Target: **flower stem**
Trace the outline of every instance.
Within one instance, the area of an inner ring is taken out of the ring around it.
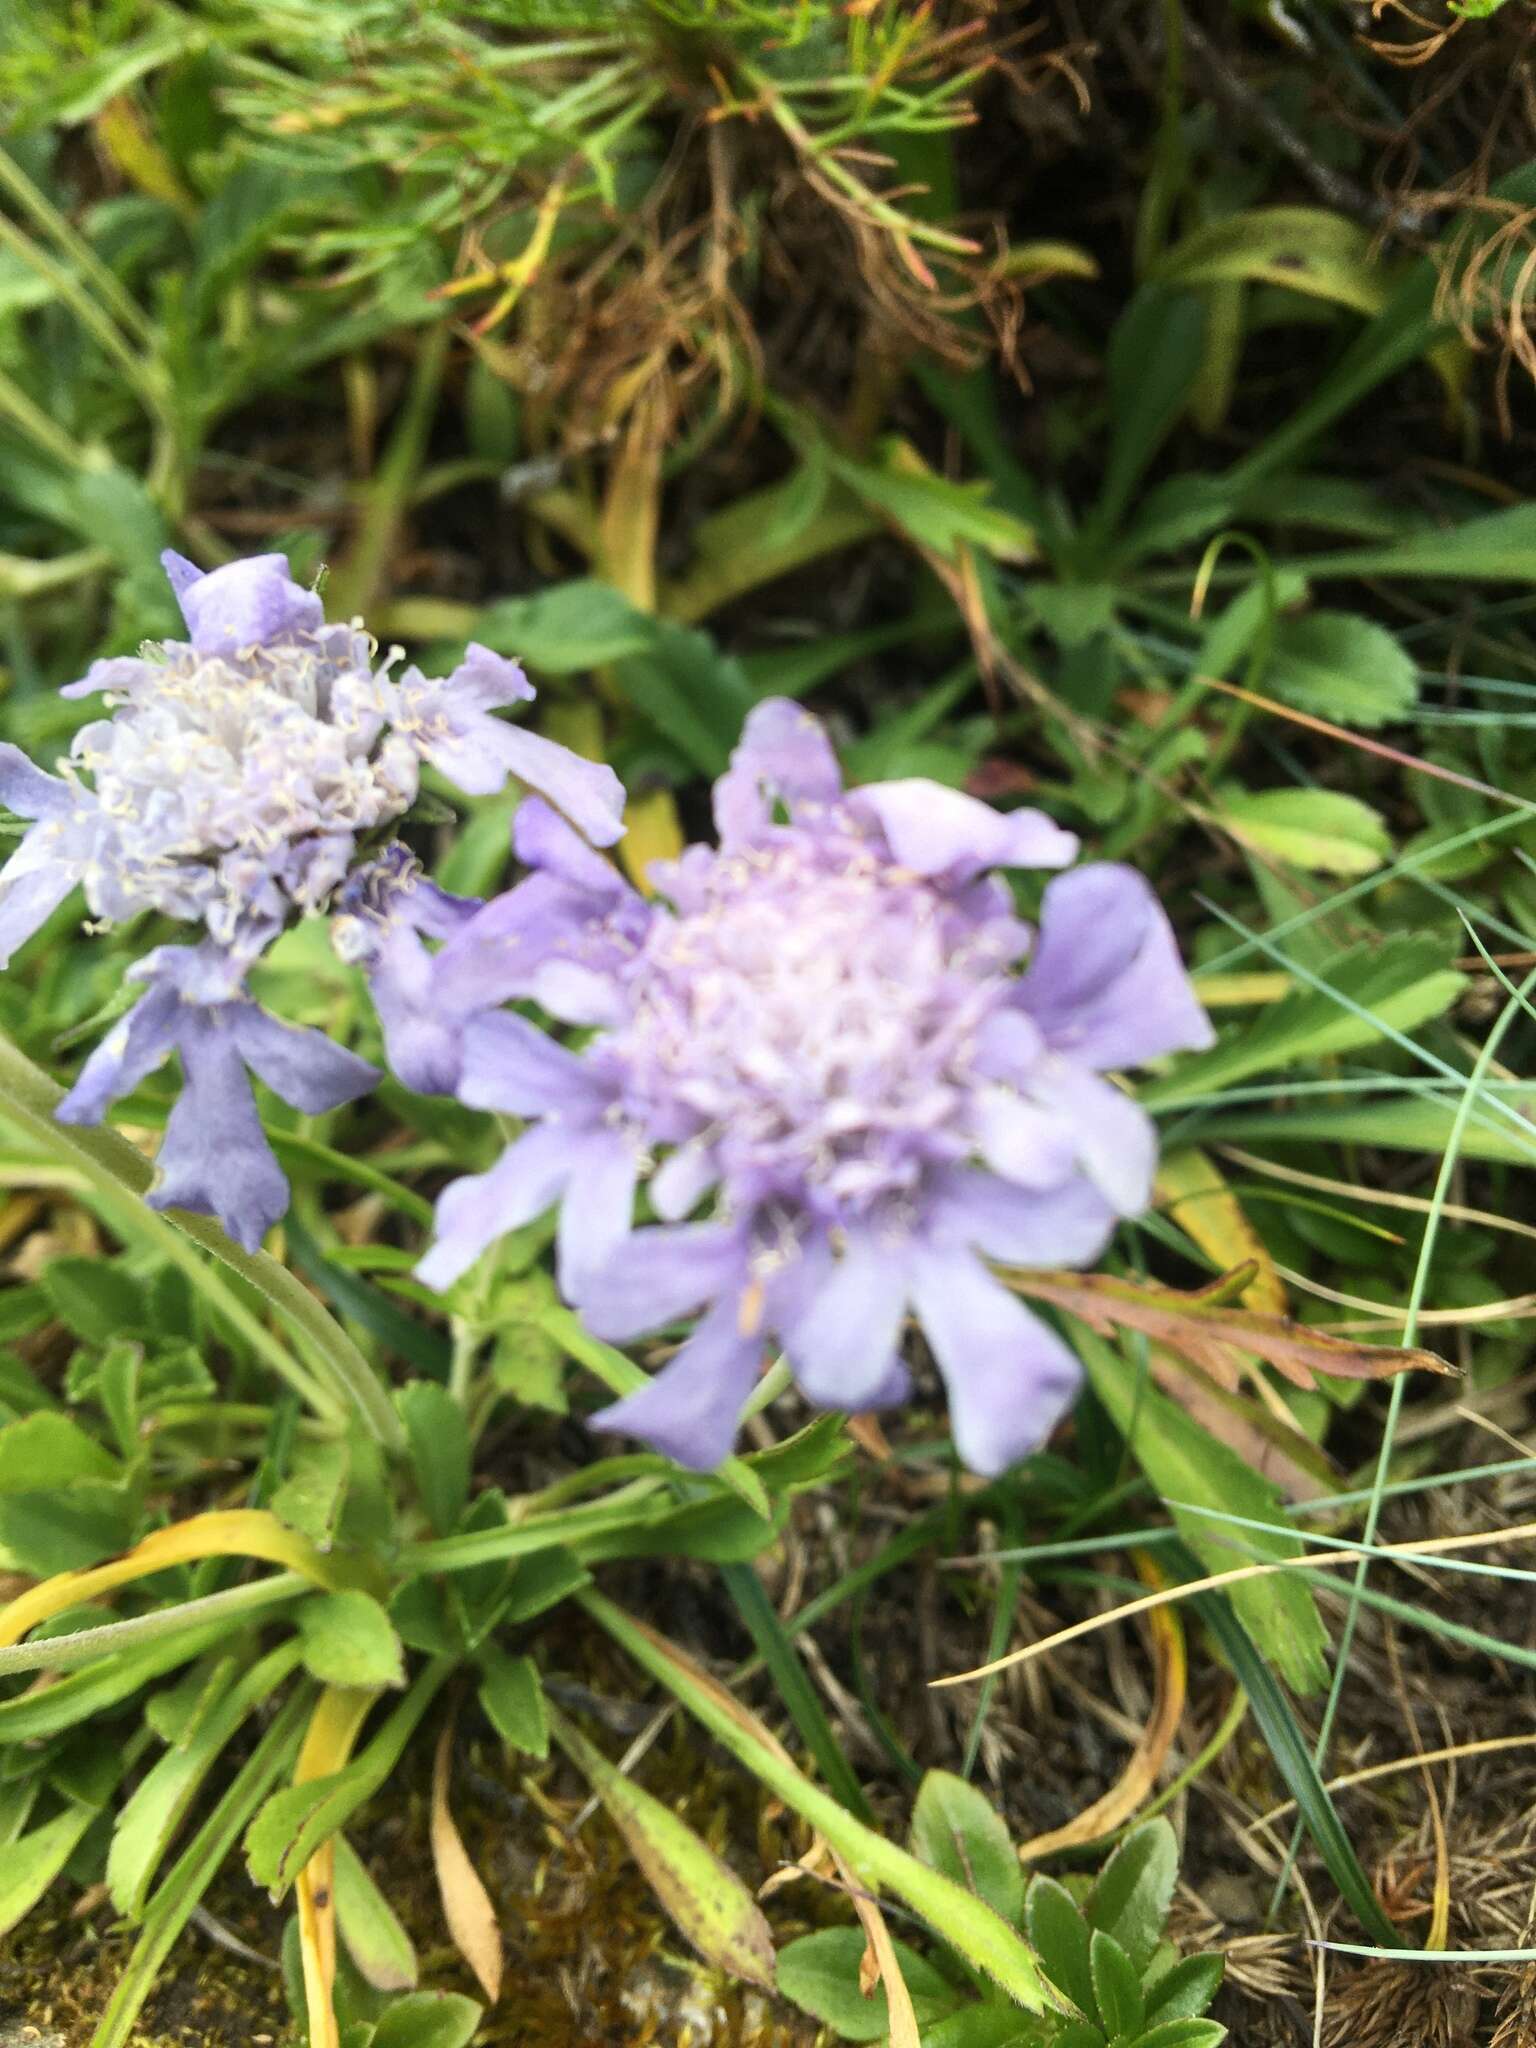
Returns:
[[[403,1431],[384,1387],[352,1340],[288,1270],[264,1252],[246,1253],[209,1219],[176,1209],[163,1219],[141,1201],[154,1175],[150,1163],[118,1132],[58,1124],[53,1113],[64,1092],[4,1035],[0,1033],[0,1110],[44,1151],[76,1168],[89,1185],[143,1232],[158,1239],[163,1249],[217,1305],[266,1363],[320,1415],[335,1421],[354,1411],[369,1433],[392,1450],[403,1445]],[[302,1366],[246,1304],[185,1246],[185,1238],[192,1239],[258,1291],[301,1341],[310,1363]]]

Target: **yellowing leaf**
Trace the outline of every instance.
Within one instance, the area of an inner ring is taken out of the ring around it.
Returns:
[[[310,2048],[339,2048],[339,2030],[334,2004],[336,1961],[335,1842],[328,1841],[315,1851],[298,1875],[295,1887]],[[316,1703],[295,1768],[295,1785],[329,1776],[345,1765],[375,1695],[367,1691],[328,1687]]]
[[[1039,283],[1053,277],[1068,276],[1092,280],[1100,275],[1100,264],[1088,251],[1077,244],[1064,241],[1042,239],[1012,245],[995,267],[997,275]]]
[[[451,1813],[448,1800],[454,1720],[450,1714],[439,1739],[435,1756],[430,1809],[430,1838],[437,1883],[450,1935],[492,2005],[499,1997],[504,1971],[504,1950],[494,1905],[472,1864]]]
[[[133,99],[125,94],[108,101],[97,116],[94,124],[97,140],[117,167],[137,189],[172,206],[185,218],[195,217],[198,205],[184,185],[170,159],[150,131]]]
[[[1202,1150],[1192,1147],[1169,1153],[1160,1164],[1156,1186],[1157,1204],[1224,1272],[1252,1261],[1257,1269],[1254,1279],[1244,1288],[1241,1298],[1250,1309],[1283,1316],[1288,1306],[1285,1290],[1269,1253],[1216,1164]]]
[[[1280,971],[1254,971],[1219,974],[1195,974],[1195,985],[1202,1003],[1207,1009],[1257,1006],[1277,1001],[1291,992],[1295,985],[1291,976]]]
[[[97,1567],[59,1574],[24,1593],[0,1611],[0,1646],[14,1645],[40,1623],[74,1605],[89,1603],[103,1594],[177,1564],[219,1556],[256,1558],[296,1572],[331,1591],[357,1584],[362,1570],[341,1557],[322,1555],[313,1544],[264,1510],[230,1510],[195,1516],[152,1533],[122,1557]]]
[[[620,860],[631,881],[645,896],[653,893],[648,874],[653,861],[675,859],[684,849],[684,837],[671,791],[659,789],[631,800],[625,811],[625,834],[618,847]]]
[[[1174,1607],[1153,1608],[1148,1618],[1155,1664],[1155,1691],[1152,1712],[1126,1765],[1110,1790],[1059,1828],[1018,1845],[1018,1855],[1024,1863],[1037,1862],[1056,1851],[1093,1842],[1116,1831],[1131,1821],[1151,1794],[1176,1735],[1184,1709],[1187,1687],[1187,1655],[1182,1621]],[[1153,1590],[1166,1583],[1149,1552],[1135,1552],[1138,1573]]]

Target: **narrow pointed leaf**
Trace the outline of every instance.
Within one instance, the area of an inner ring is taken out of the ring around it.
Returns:
[[[630,1848],[644,1874],[681,1933],[710,1964],[767,1990],[774,1985],[774,1952],[768,1923],[742,1881],[680,1817],[618,1770],[562,1714],[550,1714],[554,1738],[586,1778]]]

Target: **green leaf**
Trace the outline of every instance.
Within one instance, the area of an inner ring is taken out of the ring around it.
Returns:
[[[218,1759],[249,1715],[287,1678],[299,1661],[299,1645],[291,1641],[270,1653],[210,1706],[140,1781],[118,1816],[109,1851],[106,1880],[115,1909],[126,1918],[136,1921],[144,1908],[155,1873]]]
[[[772,1676],[779,1695],[826,1782],[845,1807],[867,1820],[873,1818],[869,1804],[828,1720],[819,1697],[806,1674],[800,1654],[789,1637],[754,1568],[748,1563],[728,1563],[721,1568],[721,1577]]]
[[[1309,1734],[1303,1729],[1275,1677],[1248,1634],[1229,1597],[1210,1593],[1191,1596],[1197,1611],[1213,1634],[1249,1697],[1251,1710],[1301,1817],[1336,1885],[1371,1938],[1384,1947],[1404,1947],[1404,1939],[1384,1911],[1315,1765]],[[1193,1560],[1188,1561],[1179,1568],[1192,1570]]]
[[[561,1715],[549,1714],[554,1738],[591,1785],[674,1924],[708,1964],[767,1990],[774,1986],[775,1962],[771,1930],[750,1891],[722,1859],[672,1810],[616,1768]]]
[[[471,1472],[471,1446],[463,1411],[443,1387],[429,1380],[412,1380],[395,1396],[423,1504],[436,1533],[447,1536],[456,1526],[467,1504]]]
[[[491,1376],[497,1388],[523,1404],[563,1416],[570,1411],[565,1388],[565,1356],[560,1346],[535,1321],[514,1319],[497,1323],[490,1359]]]
[[[521,1559],[516,1565],[510,1596],[503,1611],[503,1618],[508,1626],[524,1626],[591,1582],[591,1575],[583,1563],[567,1548],[553,1544],[549,1548]]]
[[[379,2022],[370,2048],[469,2048],[482,2018],[482,2008],[468,1997],[448,1992],[419,1992],[392,2001]]]
[[[723,653],[709,633],[664,620],[652,620],[645,650],[627,655],[613,668],[617,686],[626,699],[703,774],[713,777],[723,771],[756,698],[739,662]]]
[[[1025,1929],[1044,1973],[1084,2014],[1092,2014],[1096,2009],[1090,1958],[1091,1930],[1073,1898],[1055,1878],[1039,1873],[1030,1880],[1025,1903]]]
[[[1099,2022],[1112,2039],[1130,2035],[1140,2026],[1144,2015],[1144,2006],[1138,1974],[1126,1952],[1114,1938],[1099,1928],[1091,1934],[1090,1962]]]
[[[959,1776],[935,1768],[924,1775],[914,1806],[910,1839],[913,1850],[922,1860],[976,1893],[1012,1924],[1017,1924],[1023,1907],[1025,1886],[1022,1869],[1006,1826],[983,1794]]]
[[[75,1335],[90,1343],[105,1344],[129,1331],[145,1332],[149,1326],[149,1309],[143,1290],[119,1265],[105,1259],[68,1257],[53,1259],[42,1272],[41,1283],[59,1317]]]
[[[1201,1124],[1202,1135],[1239,1142],[1253,1141],[1361,1145],[1438,1155],[1444,1152],[1456,1119],[1456,1104],[1448,1100],[1411,1099],[1370,1102],[1338,1109],[1278,1111],[1266,1105],[1260,1113],[1232,1111],[1215,1114]],[[1461,1134],[1461,1148],[1468,1156],[1498,1163],[1530,1166],[1536,1159],[1536,1129],[1528,1134],[1502,1119],[1476,1112]],[[1505,1102],[1536,1124],[1536,1096],[1504,1096]]]
[[[479,1700],[495,1730],[509,1746],[541,1760],[549,1750],[549,1722],[546,1699],[538,1668],[529,1656],[511,1656],[495,1645],[484,1645],[478,1654],[480,1673]]]
[[[144,1361],[143,1346],[130,1339],[118,1339],[109,1343],[100,1353],[95,1376],[95,1394],[108,1421],[122,1457],[132,1460],[138,1452],[140,1379]]]
[[[303,1662],[312,1675],[326,1685],[360,1689],[400,1688],[406,1682],[402,1644],[382,1604],[361,1590],[318,1594],[302,1603],[297,1616],[303,1647]]]
[[[1226,474],[1226,485],[1239,493],[1275,470],[1292,464],[1317,435],[1383,381],[1424,354],[1452,330],[1436,305],[1442,283],[1437,267],[1427,260],[1417,263],[1294,413]]]
[[[1249,209],[1201,224],[1164,252],[1151,267],[1150,275],[1171,284],[1206,285],[1223,282],[1267,282],[1374,315],[1387,297],[1373,231],[1340,214],[1311,206],[1280,206]]]
[[[1101,2030],[1086,2022],[1070,2022],[1053,2039],[1051,2048],[1105,2048],[1105,2037]]]
[[[1077,1325],[1073,1338],[1094,1390],[1154,1488],[1171,1504],[1184,1538],[1211,1572],[1233,1565],[1233,1551],[1220,1537],[1220,1526],[1193,1511],[1205,1506],[1267,1524],[1283,1522],[1283,1508],[1277,1490],[1099,1338]],[[1246,1581],[1230,1588],[1230,1598],[1263,1652],[1299,1693],[1313,1690],[1326,1680],[1325,1637],[1311,1591],[1294,1571]],[[1303,1547],[1295,1537],[1245,1530],[1245,1542],[1261,1559],[1299,1556]]]
[[[1465,985],[1462,977],[1443,966],[1448,952],[1442,939],[1394,933],[1335,955],[1317,970],[1326,988],[1302,987],[1223,1037],[1213,1049],[1182,1059],[1172,1073],[1143,1085],[1138,1094],[1145,1107],[1160,1109],[1223,1089],[1255,1075],[1374,1044],[1385,1034],[1372,1020],[1404,1034],[1447,1012]]]
[[[0,1935],[8,1934],[29,1914],[62,1871],[97,1815],[88,1806],[70,1804],[50,1820],[6,1845],[0,1883]]]
[[[957,483],[913,464],[899,441],[890,442],[884,463],[862,462],[840,455],[833,458],[834,473],[873,509],[927,550],[953,561],[960,543],[969,543],[1009,560],[1029,560],[1036,552],[1032,528],[991,502],[987,483]]]
[[[1087,1906],[1088,1925],[1113,1937],[1139,1972],[1146,1969],[1158,1947],[1177,1881],[1178,1845],[1174,1830],[1166,1820],[1157,1818],[1133,1830],[1119,1846],[1097,1880]]]
[[[1119,524],[1141,478],[1185,409],[1203,362],[1207,314],[1199,296],[1159,284],[1145,284],[1135,294],[1114,328],[1107,359],[1111,433],[1102,494],[1091,525],[1096,534],[1108,533]]]
[[[407,1647],[431,1655],[454,1655],[464,1650],[464,1633],[457,1611],[450,1604],[443,1582],[435,1577],[420,1576],[404,1581],[391,1595],[388,1607],[389,1618]]]
[[[119,1462],[67,1415],[42,1410],[0,1426],[0,1544],[17,1568],[41,1577],[94,1564],[127,1547],[134,1539],[138,1500]]]
[[[91,2048],[126,2048],[135,2033],[135,2023],[167,1957],[233,1847],[245,1823],[278,1776],[290,1767],[313,1703],[313,1690],[306,1682],[294,1690],[284,1702],[248,1758],[153,1897],[146,1911],[144,1928],[113,1993]]]
[[[669,1643],[634,1624],[618,1607],[594,1592],[580,1596],[584,1609],[646,1670],[678,1697],[695,1719],[787,1805],[818,1830],[845,1859],[858,1882],[889,1890],[942,1934],[949,1946],[972,1967],[983,1971],[1029,2012],[1043,2011],[1047,2001],[1035,1958],[1013,1929],[981,1901],[857,1819],[797,1769],[790,1758],[740,1717],[733,1703]]]
[[[294,1446],[286,1479],[274,1490],[270,1502],[271,1511],[287,1526],[307,1537],[319,1547],[328,1548],[335,1536],[345,1501],[350,1465],[349,1445],[343,1440],[325,1439],[299,1442]]]
[[[426,1667],[362,1753],[341,1771],[301,1784],[284,1787],[268,1798],[246,1832],[246,1859],[253,1880],[280,1898],[315,1851],[345,1826],[353,1814],[387,1783],[412,1733],[454,1667],[454,1659],[444,1656]]]
[[[338,1928],[349,1955],[364,1980],[376,1990],[394,1992],[414,1990],[419,1978],[419,1964],[413,1945],[382,1892],[343,1834],[335,1839],[334,1886]]]
[[[1043,2035],[1037,2022],[1022,2019],[1017,2007],[995,1998],[984,2004],[970,2005],[937,2020],[925,2020],[922,2029],[922,2048],[1040,2048],[1048,2038],[1051,2048],[1062,2048],[1067,2038],[1064,2034]],[[1102,2037],[1096,2035],[1091,2048],[1102,2048]]]
[[[1453,579],[1529,583],[1536,580],[1536,504],[1527,502],[1465,520],[1459,524],[1408,536],[1383,547],[1342,550],[1309,564],[1318,574]]]
[[[28,1493],[45,1489],[69,1487],[83,1480],[114,1481],[122,1476],[122,1464],[63,1413],[39,1412],[0,1427],[0,1494]]]
[[[722,1494],[680,1504],[677,1508],[642,1525],[615,1529],[588,1539],[584,1548],[589,1562],[602,1562],[626,1556],[671,1555],[722,1564],[745,1563],[756,1557],[778,1537],[789,1507],[783,1502],[771,1517],[764,1517],[740,1499]]]
[[[130,1547],[137,1524],[136,1497],[124,1487],[87,1482],[56,1492],[17,1493],[0,1497],[0,1548],[12,1567],[42,1578],[95,1565]]]
[[[555,584],[533,596],[501,600],[484,611],[475,623],[474,638],[498,652],[512,656],[545,675],[566,675],[590,670],[651,647],[651,620],[610,584],[592,577]]]
[[[138,1651],[124,1651],[70,1671],[50,1685],[33,1687],[0,1702],[0,1746],[34,1741],[94,1719],[167,1672],[220,1646],[227,1637],[227,1624],[218,1623],[182,1631]]]
[[[1363,616],[1330,609],[1319,609],[1277,621],[1270,659],[1264,671],[1264,689],[1279,700],[1342,725],[1373,729],[1411,715],[1417,696],[1417,666],[1405,648],[1386,628]]]
[[[1219,791],[1214,809],[1216,818],[1239,842],[1261,854],[1282,860],[1311,872],[1349,876],[1371,873],[1391,854],[1391,841],[1380,815],[1358,798],[1337,791],[1297,787],[1251,793],[1233,789]]]
[[[844,1927],[824,1929],[791,1941],[778,1952],[778,1992],[847,2041],[882,2041],[890,2030],[888,2004],[883,1985],[877,1985],[867,1998],[859,1989],[860,1966],[867,1942],[861,1929]],[[955,2002],[956,1990],[915,1951],[898,1939],[894,1944],[902,1974],[921,2020],[934,2009],[941,2011]],[[1016,2032],[1019,2022],[1017,2007],[1008,2011],[1012,2029]]]
[[[1195,661],[1196,674],[1231,681],[1253,649],[1272,644],[1281,613],[1307,595],[1305,579],[1285,569],[1266,576],[1259,576],[1211,620],[1204,633]]]
[[[1173,2020],[1156,2026],[1139,2036],[1133,2048],[1216,2048],[1227,2039],[1227,2029],[1218,2023],[1204,2019],[1195,2018]]]
[[[1149,2021],[1185,2019],[1199,2017],[1214,1999],[1224,1976],[1225,1959],[1216,1953],[1187,1957],[1173,1966],[1149,1989],[1147,1997],[1147,2017]]]

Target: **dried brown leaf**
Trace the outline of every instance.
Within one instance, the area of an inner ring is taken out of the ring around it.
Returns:
[[[492,2005],[499,1998],[504,1968],[504,1952],[495,1909],[481,1879],[471,1863],[449,1808],[448,1797],[454,1718],[450,1715],[442,1730],[435,1755],[430,1808],[430,1841],[439,1891],[450,1935]]]
[[[1312,1389],[1318,1374],[1354,1379],[1381,1379],[1409,1369],[1448,1375],[1455,1369],[1428,1350],[1366,1344],[1281,1317],[1232,1306],[1231,1294],[1242,1292],[1255,1278],[1251,1261],[1207,1287],[1191,1293],[1105,1274],[1015,1272],[1009,1282],[1019,1294],[1049,1302],[1106,1336],[1130,1327],[1192,1362],[1229,1391],[1237,1387],[1245,1357],[1259,1356],[1299,1388]]]

